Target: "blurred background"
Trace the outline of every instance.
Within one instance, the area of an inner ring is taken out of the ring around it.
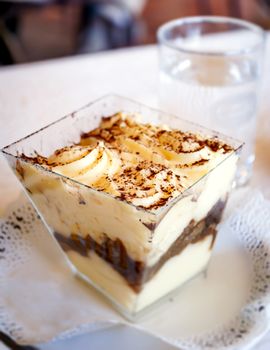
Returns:
[[[245,19],[258,24],[266,29],[270,29],[270,0],[87,0],[58,1],[46,0],[10,0],[8,1],[0,1],[0,65],[7,65],[41,60],[126,47],[154,43],[157,28],[166,21],[179,17],[199,15],[217,15],[230,16]]]

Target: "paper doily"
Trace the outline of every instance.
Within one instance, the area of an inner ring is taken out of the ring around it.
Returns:
[[[109,305],[92,290],[90,294],[88,289],[76,280],[66,265],[64,260],[53,240],[48,234],[44,226],[33,208],[24,196],[20,198],[13,207],[9,208],[7,218],[0,220],[0,291],[0,329],[9,335],[18,342],[35,344],[57,338],[64,338],[119,323],[126,323]],[[200,334],[184,337],[165,329],[160,329],[158,314],[154,318],[132,325],[183,349],[229,349],[238,346],[246,346],[251,347],[269,328],[270,278],[270,202],[266,201],[261,194],[255,191],[248,191],[244,199],[247,204],[243,207],[239,206],[222,225],[222,230],[230,230],[237,236],[252,262],[252,281],[248,299],[241,312],[224,325]],[[20,302],[16,301],[16,292],[20,294]],[[31,305],[38,301],[39,305]],[[234,205],[229,205],[237,207],[237,200]]]

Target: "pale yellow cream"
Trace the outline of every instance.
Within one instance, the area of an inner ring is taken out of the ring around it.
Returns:
[[[148,210],[156,210],[191,186],[200,178],[206,174],[225,158],[226,154],[233,151],[229,146],[216,139],[204,137],[202,135],[173,130],[165,127],[139,123],[135,118],[123,113],[119,113],[111,117],[103,118],[100,127],[82,135],[80,143],[57,150],[50,158],[38,157],[37,161],[55,172],[66,176],[86,185],[105,192]]]

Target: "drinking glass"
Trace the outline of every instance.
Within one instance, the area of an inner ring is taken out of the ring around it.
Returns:
[[[245,21],[226,17],[202,16],[200,17],[189,17],[171,21],[160,27],[157,34],[159,44],[160,66],[159,92],[160,106],[165,111],[216,130],[245,142],[238,169],[236,181],[237,185],[245,185],[250,178],[255,157],[254,151],[256,128],[256,119],[260,87],[260,81],[262,69],[265,35],[264,31],[258,26]]]

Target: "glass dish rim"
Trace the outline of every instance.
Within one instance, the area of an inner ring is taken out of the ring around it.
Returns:
[[[187,54],[195,55],[210,56],[215,56],[219,57],[230,56],[245,55],[256,51],[260,47],[264,48],[266,40],[266,32],[260,26],[245,20],[239,19],[233,17],[219,16],[190,16],[171,20],[165,23],[158,28],[156,36],[159,44],[170,48],[171,49]],[[172,29],[173,27],[188,23],[202,23],[205,22],[214,23],[216,24],[221,23],[225,23],[236,24],[245,28],[252,32],[257,33],[260,38],[259,42],[252,46],[246,48],[242,48],[237,50],[213,51],[206,50],[204,51],[199,51],[195,49],[187,49],[176,46],[170,43],[170,41],[164,38],[164,33],[168,30]]]
[[[72,112],[67,114],[31,133],[3,147],[0,151],[4,156],[9,156],[15,159],[31,165],[41,170],[58,177],[72,182],[96,193],[102,194],[126,204],[136,209],[152,215],[153,216],[159,216],[164,211],[168,210],[182,197],[189,192],[191,188],[201,181],[224,162],[228,160],[233,155],[239,151],[244,146],[244,142],[210,129],[193,122],[189,121],[170,113],[168,113],[157,108],[150,107],[143,103],[139,102],[127,97],[112,93],[110,93],[97,98]],[[173,199],[168,201],[165,205],[154,211],[135,205],[134,204],[105,192],[94,188],[69,177],[50,170],[39,164],[34,164],[28,160],[24,159],[22,155],[15,155],[7,151],[7,149],[35,135],[68,118],[72,118],[80,111],[90,107],[94,104],[107,98],[119,98],[141,106],[153,111],[163,114],[166,114],[183,122],[208,131],[214,133],[218,136],[224,136],[228,140],[230,140],[237,144],[232,153],[228,154],[223,160],[218,163],[210,170]]]

